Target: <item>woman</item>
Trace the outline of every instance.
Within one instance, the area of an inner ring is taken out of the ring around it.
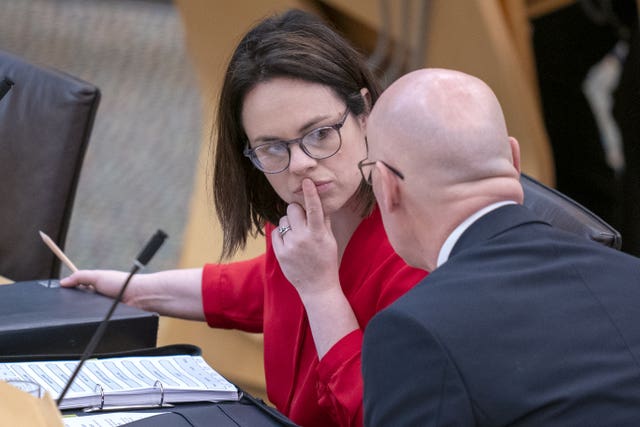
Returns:
[[[418,282],[427,273],[407,267],[388,243],[370,187],[363,180],[356,163],[366,156],[365,128],[368,112],[380,93],[377,84],[356,50],[313,15],[296,10],[262,21],[243,38],[231,59],[220,96],[217,123],[217,143],[213,186],[218,215],[224,232],[223,257],[232,255],[245,245],[248,233],[266,233],[266,253],[252,260],[227,264],[210,264],[201,269],[167,271],[135,277],[124,296],[124,302],[166,315],[207,321],[210,326],[264,333],[265,370],[268,396],[278,409],[297,423],[307,426],[362,425],[362,384],[360,354],[363,330],[370,318]],[[115,297],[126,273],[103,271],[80,271],[61,281],[64,286],[91,284],[100,292]]]

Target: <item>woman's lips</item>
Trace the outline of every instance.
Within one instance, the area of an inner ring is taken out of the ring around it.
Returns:
[[[331,187],[332,182],[330,181],[321,181],[317,182],[314,182],[315,187],[319,194],[328,191]],[[300,195],[303,193],[302,189],[302,185],[294,191],[294,194]]]

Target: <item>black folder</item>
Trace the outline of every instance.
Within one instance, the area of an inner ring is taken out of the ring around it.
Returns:
[[[86,290],[60,288],[57,280],[37,281],[17,282],[13,284],[0,286],[0,356],[15,355],[29,355],[82,354],[92,336],[110,308],[114,300]],[[152,347],[156,345],[159,316],[124,304],[119,304],[110,320],[104,336],[96,350],[97,353],[107,353]]]

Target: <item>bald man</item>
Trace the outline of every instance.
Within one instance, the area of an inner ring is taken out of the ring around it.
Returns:
[[[489,87],[477,78],[452,70],[426,69],[410,73],[392,84],[375,104],[367,126],[368,158],[360,163],[361,172],[373,187],[392,246],[410,265],[432,271],[426,279],[371,320],[364,334],[363,355],[365,422],[366,426],[640,426],[640,259],[551,227],[522,205],[523,191],[519,181],[519,150],[517,141],[508,135],[500,104]]]

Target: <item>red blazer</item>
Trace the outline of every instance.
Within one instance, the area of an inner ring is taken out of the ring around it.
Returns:
[[[211,327],[231,328],[264,333],[264,353],[267,391],[270,401],[283,413],[302,426],[359,426],[363,424],[361,353],[363,330],[372,316],[395,300],[426,276],[426,272],[408,266],[396,255],[387,239],[378,208],[359,225],[346,248],[342,259],[339,274],[342,287],[360,325],[360,329],[352,332],[336,343],[323,358],[319,361],[304,308],[295,289],[283,275],[271,246],[270,237],[273,226],[266,227],[266,253],[251,260],[226,264],[209,264],[204,267],[202,287],[204,312],[208,323]]]

